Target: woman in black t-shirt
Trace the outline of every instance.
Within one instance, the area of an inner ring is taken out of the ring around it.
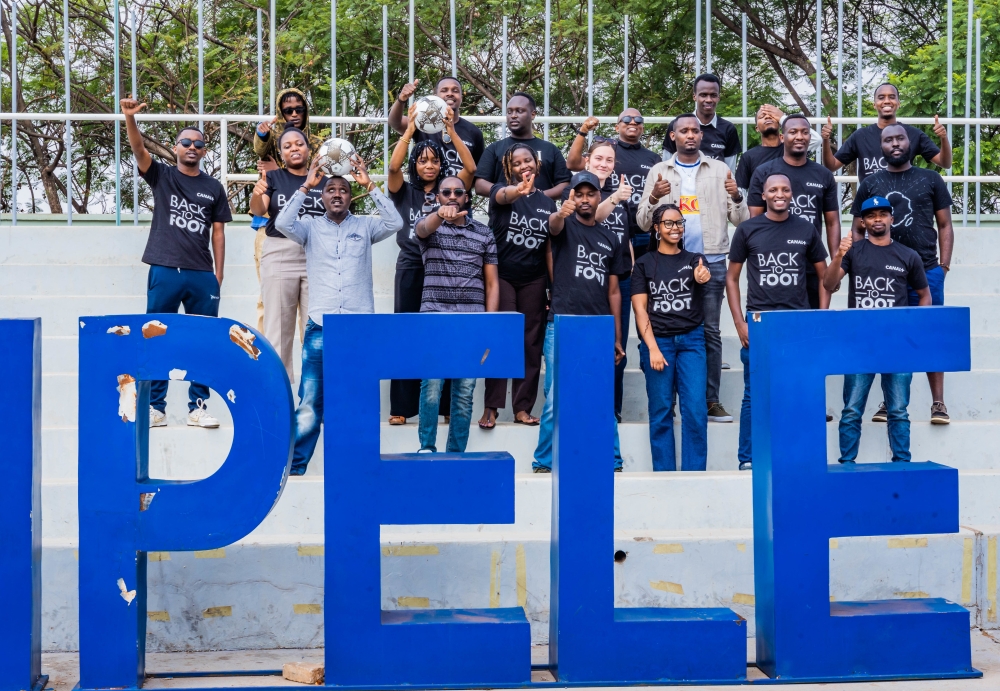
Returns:
[[[410,108],[407,127],[395,146],[388,167],[387,186],[388,196],[403,219],[403,228],[397,232],[396,242],[399,247],[394,280],[394,313],[419,313],[424,281],[424,267],[418,242],[414,231],[417,220],[437,209],[436,197],[439,184],[446,174],[446,158],[442,147],[434,139],[425,139],[415,143],[408,156],[409,144],[416,131],[415,105]],[[407,418],[419,415],[420,379],[414,380],[391,380],[389,425],[404,425]],[[453,112],[449,106],[445,121],[445,130],[451,139],[463,167],[457,175],[468,189],[472,183],[476,168],[471,152],[455,131]],[[446,391],[441,395],[440,410],[447,416],[450,410],[450,397]],[[403,165],[407,162],[407,180],[403,174]]]
[[[640,368],[645,376],[648,401],[650,441],[654,471],[676,471],[673,419],[674,392],[678,395],[682,420],[682,470],[705,470],[707,459],[707,408],[705,395],[707,373],[702,286],[711,276],[704,256],[682,250],[679,245],[683,237],[685,220],[678,207],[672,204],[665,204],[654,209],[651,230],[657,239],[657,248],[637,259],[632,276],[632,304],[635,310],[637,331],[640,337]]]
[[[260,263],[261,295],[264,309],[263,334],[277,351],[286,369],[290,382],[294,380],[292,363],[294,334],[297,314],[299,319],[300,342],[303,338],[308,308],[308,288],[305,251],[301,245],[285,237],[274,227],[277,216],[298,189],[306,182],[310,160],[310,146],[302,130],[287,126],[278,138],[277,147],[285,167],[269,171],[255,185],[250,202],[251,213],[258,216],[268,215]],[[308,193],[300,211],[300,216],[319,216],[325,213],[322,201],[322,190],[325,185],[325,179]]]

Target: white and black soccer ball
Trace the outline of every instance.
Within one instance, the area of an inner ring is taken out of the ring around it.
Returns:
[[[357,150],[349,141],[339,138],[332,138],[323,142],[317,152],[319,159],[318,167],[320,171],[329,176],[345,176],[351,173],[353,169],[351,158]]]
[[[448,107],[444,100],[434,95],[429,95],[421,98],[415,102],[416,110],[414,116],[416,129],[428,134],[441,133],[445,128],[445,121]]]

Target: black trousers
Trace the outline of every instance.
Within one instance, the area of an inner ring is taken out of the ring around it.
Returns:
[[[499,312],[519,312],[525,316],[524,346],[525,378],[513,380],[512,401],[514,415],[523,410],[529,414],[536,402],[547,315],[546,299],[547,275],[518,286],[499,278]],[[506,407],[507,379],[485,379],[484,407],[502,409]]]
[[[421,298],[424,279],[424,267],[401,267],[397,265],[394,284],[394,313],[415,313],[420,311]],[[419,413],[420,387],[421,379],[390,380],[390,416],[416,417]],[[439,407],[440,415],[450,415],[450,381],[446,380]]]

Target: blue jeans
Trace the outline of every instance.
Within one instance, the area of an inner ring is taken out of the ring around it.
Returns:
[[[682,471],[705,471],[707,462],[707,409],[705,397],[706,363],[704,329],[699,326],[687,333],[654,339],[668,365],[659,373],[650,366],[650,351],[644,342],[640,343],[640,368],[644,373],[648,403],[650,444],[654,471],[673,471],[677,469],[674,439],[674,392],[677,388],[682,422]]]
[[[451,388],[450,420],[446,451],[450,453],[460,453],[466,450],[469,435],[473,404],[473,394],[476,383],[476,378],[462,379],[450,379]],[[437,452],[436,444],[440,401],[445,379],[426,379],[421,381],[420,393],[418,435],[421,451]]]
[[[910,424],[907,411],[909,400],[912,374],[908,373],[880,374],[887,414],[889,444],[892,452],[892,461],[910,461]],[[876,374],[849,374],[844,376],[844,407],[839,427],[841,462],[853,461],[857,458],[861,434],[862,420],[869,393]]]
[[[147,280],[147,313],[176,313],[182,304],[186,314],[217,317],[220,303],[220,290],[218,280],[213,272],[174,268],[151,264]],[[150,405],[161,412],[165,411],[168,382],[163,380],[153,380],[150,384]],[[191,381],[189,389],[189,411],[196,410],[199,399],[206,404],[210,395],[209,387]]]
[[[631,275],[620,282],[621,298],[621,317],[620,321],[621,335],[621,345],[626,355],[615,367],[614,392],[614,409],[616,420],[620,420],[623,402],[623,378],[627,362],[627,346],[632,308],[631,303]]]
[[[741,406],[738,451],[738,462],[747,462],[752,460],[751,402],[750,375],[749,365],[750,361],[749,349],[741,346],[740,357],[744,370],[744,393]]]
[[[937,306],[944,305],[944,286],[946,274],[940,265],[933,269],[926,271],[926,275],[932,299],[932,305]],[[908,288],[908,302],[909,306],[919,306],[919,294],[912,288]]]
[[[295,437],[291,475],[303,475],[314,452],[319,436],[323,419],[323,338],[321,326],[309,319],[306,324],[302,355],[302,369],[300,378],[299,393],[300,402],[295,412]]]
[[[545,337],[543,347],[543,354],[545,365],[545,373],[543,387],[545,398],[539,428],[539,439],[534,455],[533,468],[547,468],[551,470],[554,426],[553,398],[550,394],[552,386],[554,371],[554,323],[550,321],[546,326]],[[623,463],[620,450],[617,419],[615,425],[614,448],[614,468],[621,468]]]
[[[727,260],[707,263],[711,276],[710,280],[702,286],[707,377],[706,382],[706,402],[719,402],[722,356],[722,346],[720,324],[721,309],[725,299],[725,278],[727,270]]]

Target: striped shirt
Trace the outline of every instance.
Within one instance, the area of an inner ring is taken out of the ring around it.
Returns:
[[[427,238],[418,238],[425,271],[420,312],[485,312],[485,292],[484,265],[498,263],[495,239],[491,230],[483,223],[470,219],[463,227],[444,221],[439,228]]]

